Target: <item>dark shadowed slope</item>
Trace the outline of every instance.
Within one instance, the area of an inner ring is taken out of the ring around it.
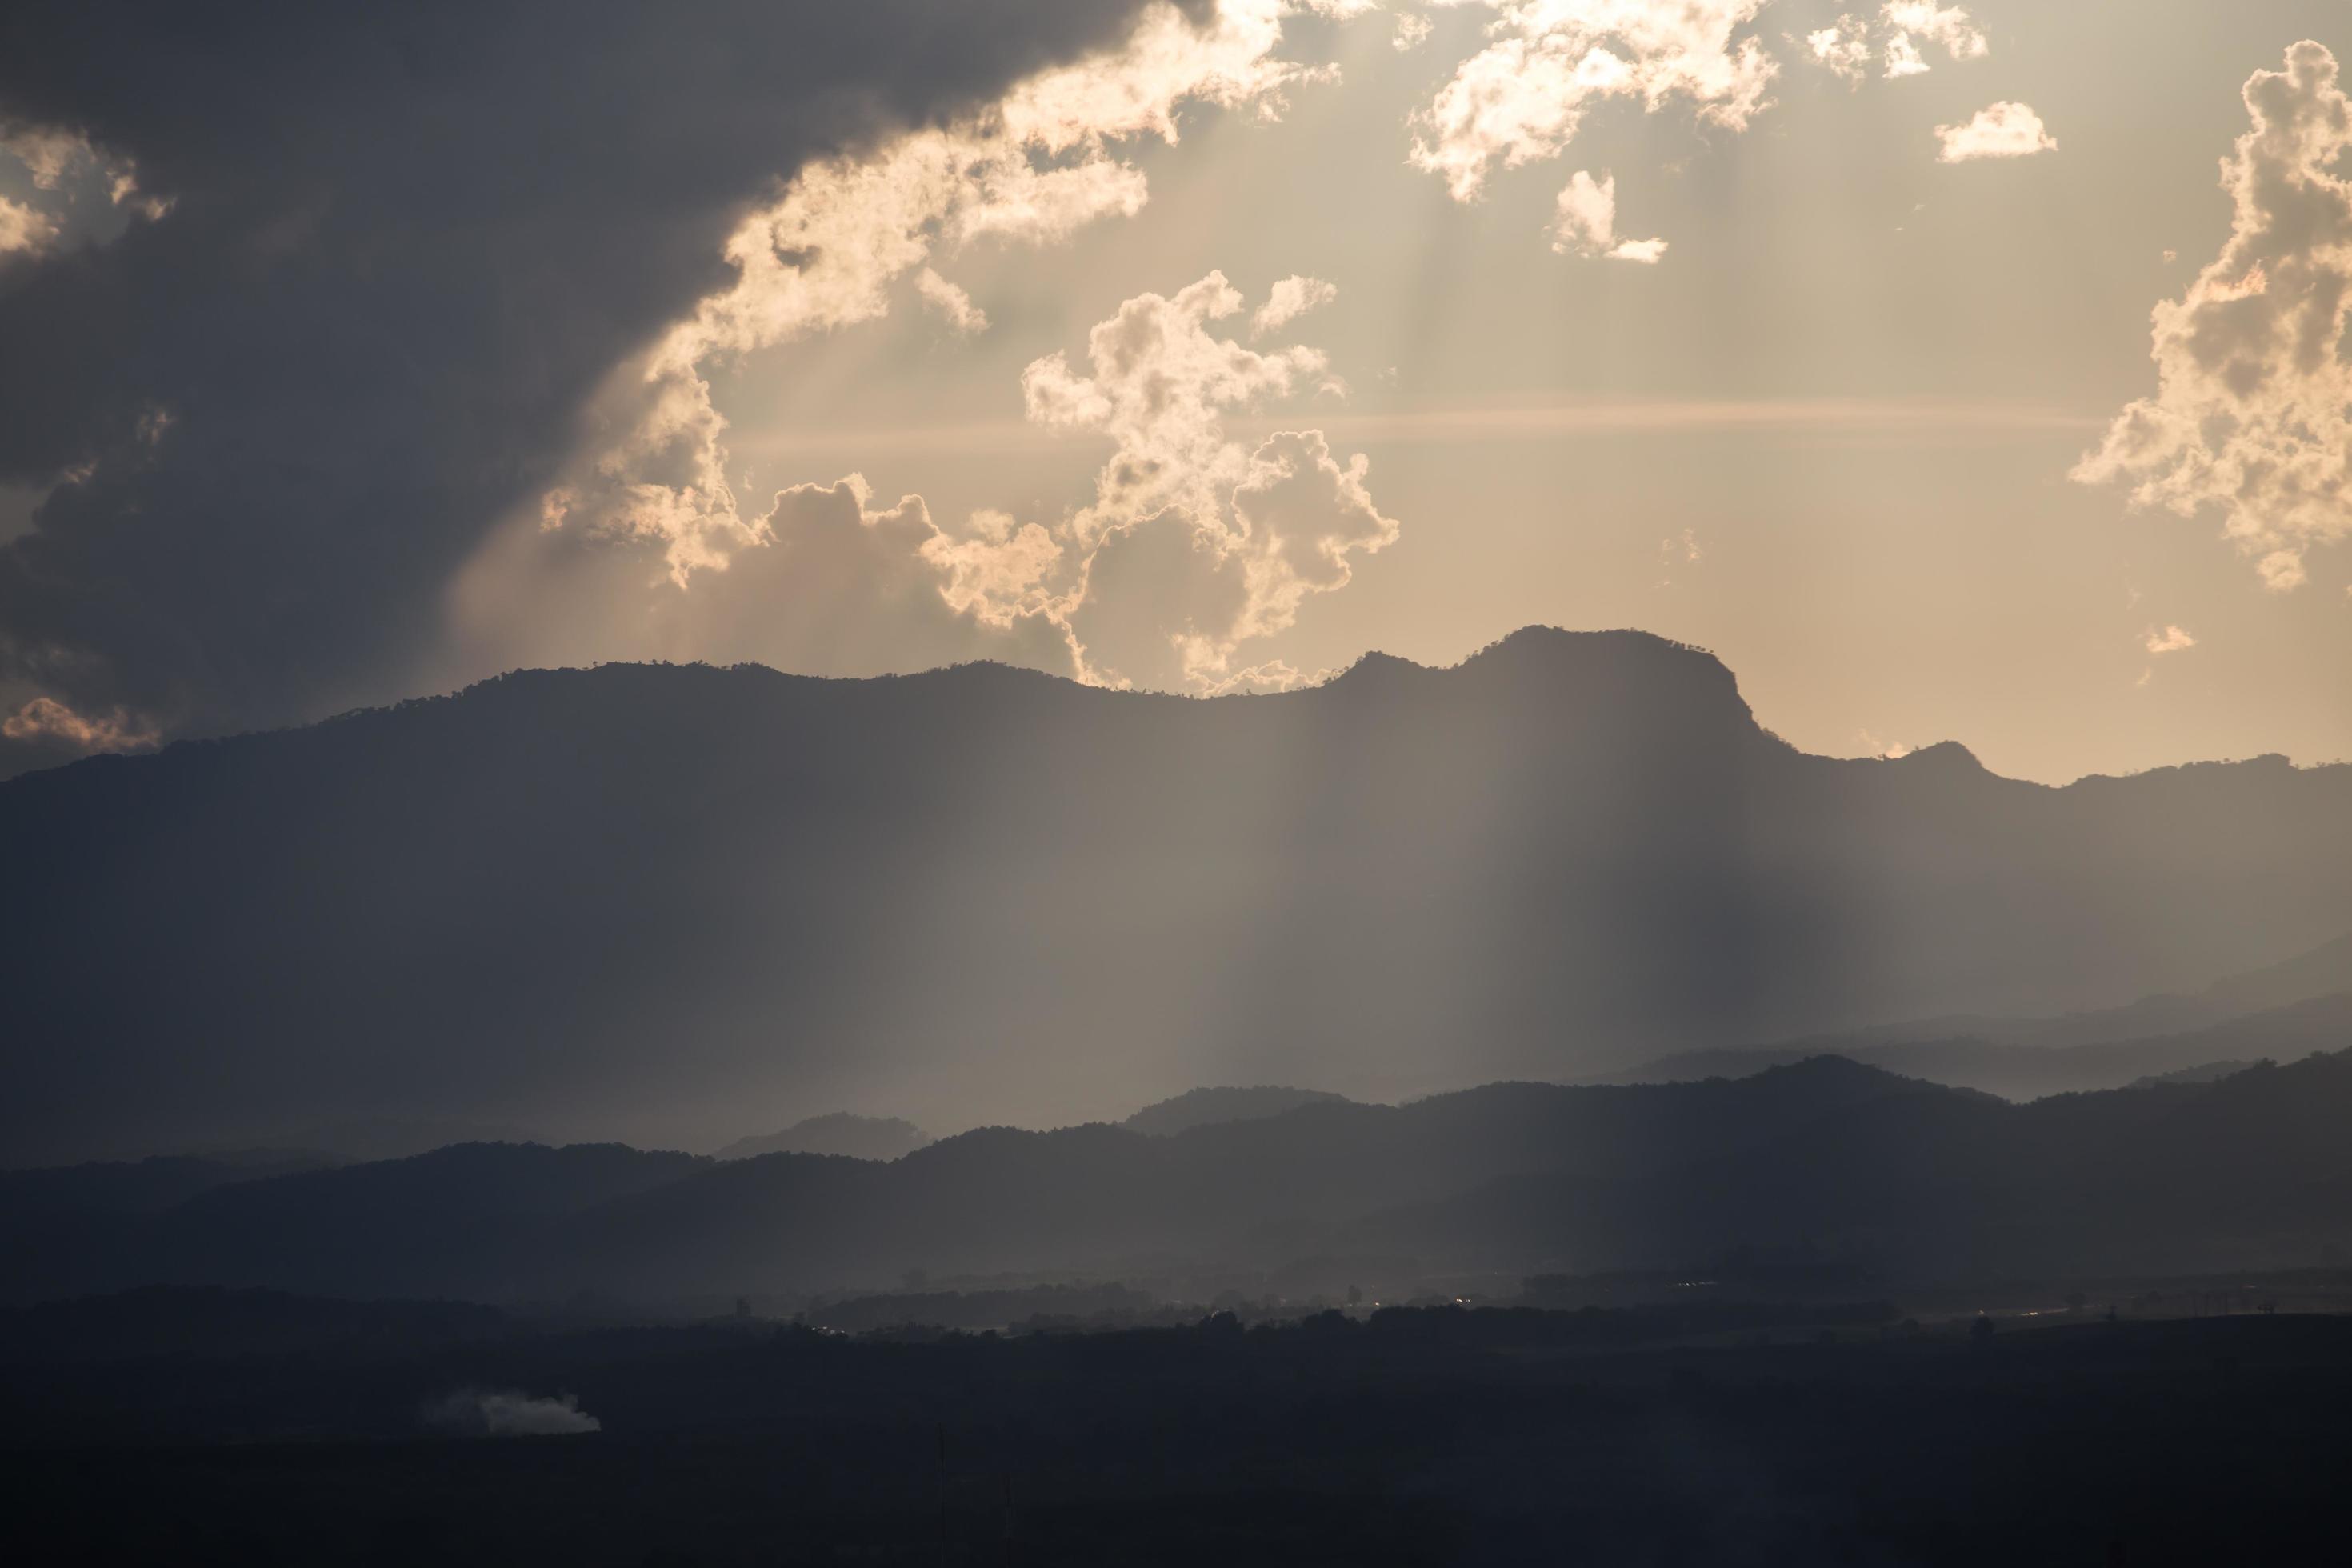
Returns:
[[[408,1160],[223,1189],[152,1219],[89,1233],[71,1247],[13,1251],[0,1275],[19,1297],[40,1298],[150,1283],[258,1285],[332,1294],[565,1299],[579,1291],[637,1301],[893,1283],[911,1268],[946,1273],[1081,1268],[1175,1253],[1282,1261],[1286,1235],[1465,1190],[1508,1173],[1542,1171],[1630,1180],[1788,1134],[1830,1110],[1869,1099],[1954,1093],[1827,1059],[1741,1081],[1643,1089],[1501,1084],[1398,1107],[1332,1103],[1157,1138],[1103,1123],[1042,1132],[993,1127],[941,1141],[889,1163],[794,1153],[722,1163],[607,1147],[462,1146]]]
[[[324,1156],[278,1151],[255,1151],[209,1155],[156,1156],[135,1162],[93,1163],[69,1166],[0,1171],[0,1213],[10,1223],[106,1215],[159,1213],[217,1187],[331,1167],[336,1162]]]
[[[799,1154],[718,1163],[608,1148],[457,1148],[418,1160],[225,1187],[73,1252],[16,1250],[5,1276],[20,1300],[147,1283],[255,1285],[331,1294],[672,1302],[743,1293],[878,1288],[908,1272],[1134,1275],[1178,1265],[1260,1270],[1340,1256],[1396,1260],[1405,1272],[1704,1269],[1738,1255],[1846,1258],[1863,1275],[1912,1282],[2341,1263],[2352,1246],[2352,1050],[2208,1082],[2055,1097],[2022,1106],[1825,1058],[1743,1079],[1630,1089],[1499,1084],[1403,1106],[1323,1105],[1157,1138],[1099,1123],[1044,1133],[990,1128],[943,1141],[889,1163]]]
[[[715,1152],[716,1160],[738,1160],[776,1153],[800,1153],[838,1155],[865,1160],[889,1161],[932,1142],[930,1136],[903,1119],[866,1117],[845,1112],[832,1112],[804,1119],[775,1133],[738,1139]]]
[[[1191,1090],[1137,1110],[1120,1124],[1128,1129],[1152,1136],[1168,1136],[1208,1124],[1256,1120],[1281,1115],[1306,1106],[1345,1102],[1343,1097],[1324,1091],[1273,1086],[1205,1088]]]
[[[1974,1281],[2045,1272],[2191,1271],[2274,1265],[2341,1267],[2352,1246],[2352,1049],[2286,1066],[2259,1065],[2219,1081],[2060,1096],[2021,1106],[1969,1095],[1913,1095],[1831,1110],[1801,1131],[1628,1184],[1556,1175],[1513,1176],[1440,1203],[1401,1208],[1350,1228],[1353,1245],[1398,1248],[1457,1266],[1548,1256],[1580,1268],[1693,1267],[1738,1250],[1796,1249],[1856,1258],[1888,1278]]]
[[[704,1148],[740,1134],[743,1105],[889,1103],[922,1125],[1076,1121],[1202,1082],[1307,1082],[1377,1100],[1498,1078],[1567,1078],[1694,1047],[1955,1012],[2052,1012],[2196,986],[2352,928],[2352,768],[2296,770],[2279,759],[2186,767],[2053,789],[1992,777],[1954,745],[1885,763],[1806,757],[1758,727],[1728,671],[1706,654],[1637,634],[1525,631],[1449,670],[1376,656],[1316,690],[1206,701],[1099,690],[993,666],[867,681],[800,679],[761,669],[625,666],[515,675],[459,694],[292,731],[89,762],[0,784],[1,948],[13,961],[0,1142],[18,1163],[245,1142],[353,1113],[511,1120],[552,1134]]]

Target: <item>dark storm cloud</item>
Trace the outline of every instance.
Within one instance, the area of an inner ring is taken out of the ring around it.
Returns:
[[[855,4],[636,5],[183,6],[126,0],[21,0],[0,12],[0,130],[77,132],[170,209],[112,237],[0,259],[0,484],[55,485],[30,531],[0,546],[0,674],[90,714],[131,713],[184,731],[280,721],[386,696],[394,663],[436,635],[440,589],[496,516],[550,479],[592,386],[616,361],[724,279],[719,245],[736,216],[809,157],[989,96],[1022,73],[1115,37],[1139,0],[859,0]],[[35,739],[0,739],[0,774],[33,762]]]

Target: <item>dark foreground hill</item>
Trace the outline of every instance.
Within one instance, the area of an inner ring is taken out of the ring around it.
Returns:
[[[709,1148],[739,1134],[745,1104],[890,1104],[924,1126],[1080,1121],[1203,1082],[1304,1082],[1376,1100],[1502,1078],[1574,1078],[1682,1049],[1951,1013],[2052,1013],[2196,987],[2352,929],[2352,767],[2297,770],[2277,757],[2045,787],[1996,777],[1950,743],[1886,763],[1805,756],[1762,729],[1714,658],[1646,636],[1528,630],[1446,670],[1374,655],[1318,689],[1211,700],[1100,690],[994,666],[866,681],[797,679],[764,669],[625,666],[516,674],[457,694],[289,731],[100,759],[0,784],[0,949],[11,959],[0,1145],[16,1163],[282,1141],[282,1131],[358,1115],[505,1120],[556,1135]]]
[[[887,1163],[797,1154],[720,1163],[609,1147],[461,1146],[415,1159],[221,1186],[163,1214],[129,1215],[14,1247],[4,1275],[19,1300],[151,1284],[259,1286],[343,1295],[667,1302],[890,1286],[910,1274],[1117,1278],[1186,1269],[1299,1270],[1317,1258],[1336,1280],[1648,1269],[1706,1272],[1737,1258],[1805,1258],[1865,1283],[2319,1265],[2352,1256],[2352,1050],[2201,1082],[2012,1103],[1825,1058],[1738,1079],[1619,1089],[1501,1084],[1398,1107],[1327,1103],[1158,1138],[1100,1123],[1042,1133],[992,1128],[946,1140]]]

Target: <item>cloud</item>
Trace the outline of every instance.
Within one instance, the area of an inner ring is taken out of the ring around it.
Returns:
[[[553,1398],[530,1396],[513,1390],[463,1389],[428,1403],[421,1414],[425,1426],[454,1436],[483,1437],[583,1435],[600,1432],[602,1421],[579,1410],[576,1397],[568,1394]]]
[[[1853,743],[1867,757],[1878,760],[1898,760],[1908,755],[1916,748],[1904,742],[1883,740],[1865,728],[1856,731]]]
[[[58,224],[45,213],[22,203],[0,196],[0,258],[17,252],[35,252],[45,248],[58,237]]]
[[[1850,83],[1859,83],[1866,75],[1874,50],[1866,32],[1857,27],[1852,17],[1843,17],[1833,26],[1807,33],[1801,41],[1806,56],[1814,63],[1822,66]]]
[[[232,9],[208,18],[205,69],[187,69],[184,40],[131,0],[12,7],[0,63],[0,123],[38,179],[96,181],[142,216],[103,242],[13,249],[0,297],[0,484],[44,491],[30,530],[0,542],[0,676],[84,714],[123,709],[175,733],[280,722],[400,694],[443,647],[445,595],[504,519],[558,517],[586,531],[611,495],[625,498],[622,552],[663,552],[700,517],[722,516],[712,538],[678,551],[688,571],[745,543],[701,459],[715,449],[704,387],[662,352],[686,321],[714,353],[759,339],[777,317],[807,330],[857,316],[868,240],[878,289],[924,257],[807,204],[818,193],[883,203],[923,191],[875,192],[874,151],[926,136],[906,126],[993,126],[989,145],[1021,148],[935,231],[951,245],[976,232],[1036,232],[1140,199],[1136,176],[1055,137],[1091,123],[1174,124],[1165,98],[1132,89],[1155,70],[1192,73],[1209,100],[1243,101],[1303,75],[1250,50],[1280,19],[1268,5],[1227,6],[1196,35],[1183,11],[1129,0],[872,0],[841,7],[714,0],[688,15],[543,1],[404,13],[396,29],[366,8]],[[971,184],[950,146],[884,169]],[[779,180],[798,197],[806,229],[776,229]],[[142,437],[143,412],[162,406],[182,421],[160,444]],[[1108,58],[1124,72],[1070,74],[1066,62]],[[25,760],[0,742],[0,773]]]
[[[1028,420],[1040,428],[1110,443],[1089,500],[1045,520],[983,508],[955,527],[935,519],[919,495],[883,507],[862,478],[791,487],[742,521],[743,539],[724,555],[649,592],[642,559],[569,525],[509,530],[459,583],[452,605],[468,661],[499,665],[633,657],[763,662],[813,674],[874,674],[987,658],[1104,683],[1194,692],[1271,689],[1286,665],[1240,657],[1248,647],[1290,627],[1307,599],[1347,585],[1356,556],[1384,549],[1400,530],[1371,500],[1366,458],[1337,457],[1320,430],[1280,431],[1252,446],[1227,433],[1228,416],[1341,389],[1320,350],[1298,344],[1262,353],[1223,335],[1220,324],[1246,317],[1243,297],[1214,272],[1171,295],[1139,294],[1090,331],[1081,363],[1060,353],[1030,363],[1021,380]]]
[[[1368,462],[1360,454],[1341,464],[1319,430],[1277,432],[1252,449],[1226,435],[1223,416],[1297,393],[1342,390],[1319,351],[1300,345],[1261,354],[1210,330],[1241,311],[1243,301],[1220,272],[1169,296],[1138,295],[1089,333],[1086,375],[1057,353],[1031,363],[1023,379],[1029,417],[1042,426],[1108,437],[1115,449],[1097,475],[1095,499],[1062,522],[1080,576],[1063,611],[1087,678],[1105,683],[1209,690],[1232,679],[1241,646],[1288,628],[1306,598],[1347,585],[1354,554],[1378,552],[1398,537],[1399,524],[1380,513],[1366,487]]]
[[[1464,63],[1412,120],[1412,165],[1441,176],[1457,201],[1479,197],[1493,167],[1514,168],[1558,155],[1571,142],[1592,104],[1613,98],[1636,98],[1653,113],[1675,100],[1691,104],[1702,122],[1742,131],[1764,107],[1778,68],[1756,37],[1734,37],[1762,9],[1762,0],[1482,0],[1498,12],[1487,47]]]
[[[1096,502],[1074,515],[1075,531],[1082,541],[1175,507],[1198,514],[1215,510],[1220,492],[1240,481],[1246,458],[1224,436],[1221,416],[1302,390],[1339,387],[1320,351],[1298,345],[1262,353],[1215,335],[1208,327],[1241,311],[1243,300],[1219,271],[1171,296],[1147,293],[1124,301],[1116,315],[1090,329],[1087,350],[1088,374],[1079,374],[1059,352],[1031,363],[1023,374],[1027,417],[1043,426],[1108,436],[1116,449],[1097,477]]]
[[[2150,626],[2142,635],[2141,641],[2145,651],[2152,659],[2194,647],[2198,640],[2178,625],[2168,625],[2160,628]],[[2144,688],[2151,684],[2156,675],[2156,666],[2152,662],[2146,667],[2134,683],[2136,687]]]
[[[2221,168],[2233,209],[2231,236],[2179,300],[2160,301],[2152,311],[2157,390],[2119,413],[2100,447],[2077,463],[2072,477],[2084,483],[2130,482],[2134,507],[2164,507],[2186,518],[2210,507],[2223,514],[2225,533],[2271,590],[2288,591],[2305,583],[2308,551],[2352,537],[2352,374],[2347,374],[2346,320],[2352,295],[2352,186],[2331,171],[2352,144],[2352,104],[2340,87],[2337,60],[2322,44],[2305,40],[2287,49],[2282,69],[2255,72],[2242,91],[2252,122]]]
[[[2031,107],[2019,102],[2001,100],[1980,110],[1965,125],[1938,125],[1935,131],[1939,142],[1938,162],[1951,163],[1985,159],[2006,159],[2022,157],[2057,149],[2058,143],[2047,132],[2040,117]]]
[[[1433,30],[1433,25],[1427,16],[1415,12],[1398,12],[1394,18],[1391,45],[1398,53],[1411,52],[1427,41]]]
[[[925,266],[916,276],[916,287],[919,296],[940,316],[958,335],[970,336],[984,331],[988,324],[987,317],[961,288],[944,278],[932,268]]]
[[[110,239],[121,230],[121,219],[108,223],[106,208],[127,208],[131,216],[157,218],[169,209],[168,202],[141,195],[132,161],[102,153],[79,133],[51,128],[18,125],[0,135],[0,153],[21,164],[36,197],[31,203],[0,195],[0,257],[26,256],[59,247],[60,243]],[[102,188],[107,197],[104,209],[82,199]]]
[[[1662,258],[1669,245],[1662,238],[1639,239],[1621,238],[1615,231],[1615,182],[1613,174],[1596,183],[1588,171],[1577,171],[1557,197],[1555,219],[1549,229],[1552,249],[1559,253],[1654,264]]]
[[[1266,301],[1252,317],[1252,334],[1262,335],[1276,331],[1299,317],[1333,300],[1339,293],[1336,286],[1318,279],[1294,274],[1275,283]]]
[[[457,671],[628,658],[762,664],[810,675],[864,678],[988,658],[1076,675],[1066,630],[1050,613],[1059,605],[1062,546],[1041,529],[985,511],[957,531],[940,527],[919,495],[882,502],[864,478],[854,473],[829,483],[797,484],[778,491],[747,521],[748,541],[720,566],[696,573],[683,590],[665,580],[651,583],[642,557],[569,529],[507,529],[461,573],[446,597],[453,660]]]
[[[1881,23],[1893,31],[1886,46],[1885,73],[1889,78],[1924,73],[1929,68],[1915,41],[1915,37],[1942,47],[1951,59],[1958,61],[1984,58],[1990,51],[1989,40],[1962,6],[1939,6],[1931,0],[1889,0],[1881,9]]]
[[[0,721],[0,736],[44,751],[70,755],[144,750],[158,744],[159,737],[154,728],[120,707],[103,715],[84,715],[51,697],[36,697]]]
[[[19,126],[0,136],[0,150],[23,164],[33,185],[41,192],[57,190],[69,170],[95,156],[85,137],[59,127]]]
[[[1107,531],[1088,560],[1085,593],[1071,605],[1067,618],[1083,657],[1086,678],[1099,683],[1214,694],[1234,689],[1276,690],[1276,671],[1288,683],[1297,673],[1278,661],[1237,669],[1235,656],[1244,644],[1288,629],[1307,597],[1343,588],[1352,578],[1352,554],[1376,552],[1399,537],[1399,524],[1379,512],[1366,487],[1367,461],[1360,455],[1339,464],[1319,431],[1278,432],[1248,454],[1244,478],[1211,512],[1171,510]]]
[[[1876,59],[1885,78],[1895,79],[1927,73],[1931,68],[1920,41],[1939,48],[1955,62],[1982,58],[1990,53],[1990,41],[1964,6],[1939,6],[1931,0],[1886,0],[1874,18],[1843,14],[1831,26],[1807,33],[1799,42],[1806,58],[1852,84],[1860,84]]]
[[[743,517],[727,477],[726,422],[714,406],[706,373],[711,363],[885,315],[894,282],[941,249],[984,240],[1035,245],[1060,241],[1093,221],[1137,213],[1149,196],[1144,174],[1120,154],[1124,144],[1146,138],[1177,142],[1179,108],[1194,103],[1276,117],[1290,89],[1331,74],[1276,58],[1286,9],[1284,0],[1216,0],[1198,20],[1163,0],[1153,0],[1118,46],[1015,83],[1000,100],[950,123],[911,132],[866,153],[820,161],[803,169],[776,202],[745,218],[724,246],[732,283],[707,296],[645,353],[617,367],[598,396],[593,426],[604,435],[583,447],[555,486],[565,524],[610,539],[656,543],[677,584],[760,542],[757,523]]]

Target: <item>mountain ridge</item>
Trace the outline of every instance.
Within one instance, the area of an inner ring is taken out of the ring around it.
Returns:
[[[23,973],[0,1137],[16,1163],[272,1142],[355,1113],[508,1123],[546,1137],[710,1148],[739,1133],[741,1104],[887,1104],[921,1125],[1087,1121],[1205,1082],[1311,1082],[1359,1100],[1392,1100],[1495,1079],[1578,1077],[1681,1049],[1959,1012],[2055,1012],[2197,986],[2352,929],[2352,770],[2222,763],[2051,787],[1993,776],[1953,750],[1888,762],[1810,757],[1762,728],[1720,660],[1647,634],[1526,630],[1443,669],[1384,657],[1300,692],[1206,700],[1110,691],[998,666],[847,681],[738,667],[619,665],[520,674],[314,726],[74,764],[0,783],[0,850],[23,883],[0,928]]]
[[[879,1288],[919,1273],[1096,1279],[1196,1271],[1336,1275],[1373,1268],[1392,1279],[1700,1268],[1736,1253],[1832,1258],[1912,1285],[1943,1279],[2326,1265],[2352,1242],[2352,1155],[2340,1132],[2352,1106],[2352,1047],[2287,1066],[2260,1065],[2221,1079],[2060,1096],[2021,1106],[1826,1057],[1736,1080],[1622,1088],[1496,1083],[1400,1107],[1326,1103],[1158,1137],[1099,1122],[1049,1131],[980,1128],[887,1163],[788,1152],[726,1162],[609,1146],[459,1145],[425,1156],[217,1187],[160,1213],[127,1214],[10,1240],[6,1295],[24,1301],[150,1285],[263,1288],[334,1296],[637,1303]]]

